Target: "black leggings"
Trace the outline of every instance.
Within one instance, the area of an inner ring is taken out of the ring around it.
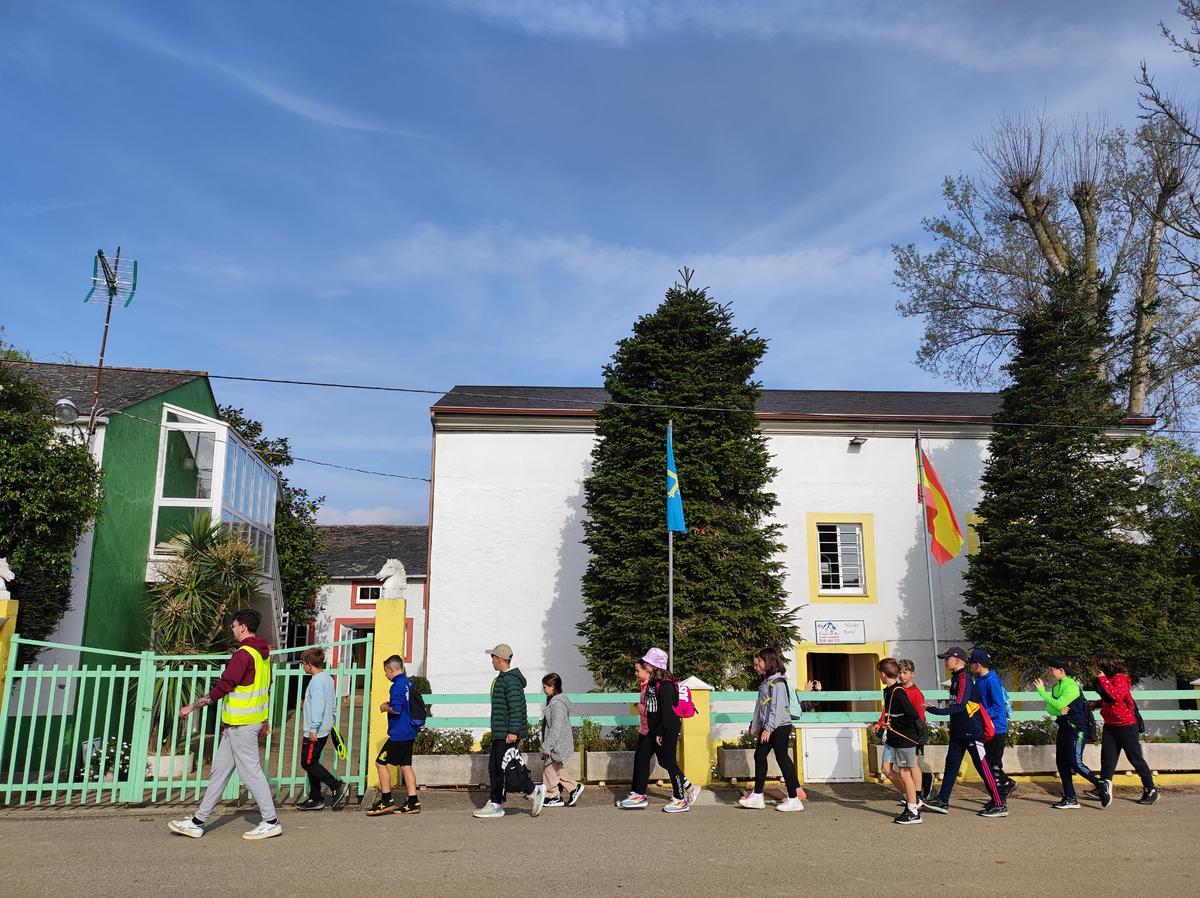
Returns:
[[[1117,726],[1107,725],[1103,726],[1101,748],[1101,779],[1111,780],[1115,772],[1121,751],[1124,751],[1131,765],[1138,774],[1145,789],[1153,789],[1155,786],[1151,770],[1143,755],[1138,729],[1137,725]]]
[[[1064,719],[1060,718],[1056,739],[1056,761],[1065,799],[1075,799],[1076,795],[1072,774],[1077,773],[1095,788],[1099,788],[1100,779],[1083,763],[1084,733]]]
[[[650,735],[639,734],[635,745],[633,777],[631,788],[632,792],[645,796],[648,786],[651,766],[657,746],[654,737]]]
[[[789,744],[793,728],[789,723],[774,730],[767,742],[759,741],[755,748],[755,779],[754,792],[759,794],[763,792],[767,771],[769,754],[773,751],[785,783],[787,798],[794,797],[799,786],[795,765],[790,755]]]
[[[328,736],[322,736],[312,740],[305,738],[302,743],[301,754],[301,766],[307,775],[309,783],[309,796],[311,800],[321,800],[321,784],[327,786],[332,791],[341,783],[319,761]]]
[[[676,759],[676,749],[680,733],[671,734],[661,734],[661,744],[656,744],[656,753],[659,763],[667,773],[671,781],[673,797],[677,799],[685,798],[685,779]]]

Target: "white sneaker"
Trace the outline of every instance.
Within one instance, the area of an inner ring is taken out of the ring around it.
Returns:
[[[282,831],[282,827],[278,822],[272,823],[262,821],[250,831],[243,833],[242,838],[246,840],[263,840],[281,835]]]
[[[764,794],[752,792],[738,799],[737,803],[740,807],[750,809],[761,809],[765,808]]]
[[[701,793],[701,788],[694,784],[690,784],[685,794],[687,800],[689,805],[694,804],[700,795]]]
[[[535,786],[534,790],[530,797],[533,805],[531,811],[531,816],[535,817],[540,814],[544,803],[545,795],[545,789],[544,785],[540,784]]]
[[[473,816],[477,818],[485,818],[502,817],[506,814],[504,808],[499,804],[489,801],[481,808],[474,812]]]
[[[168,823],[169,829],[174,833],[193,838],[200,838],[204,835],[205,831],[202,827],[196,825],[190,817],[189,819],[173,820]]]
[[[804,804],[800,799],[793,797],[780,802],[775,806],[775,810],[782,812],[796,812],[804,810]]]

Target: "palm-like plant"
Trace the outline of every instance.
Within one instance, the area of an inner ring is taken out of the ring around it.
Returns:
[[[249,607],[264,595],[260,585],[260,559],[257,551],[229,529],[212,520],[208,513],[196,514],[171,541],[178,555],[159,569],[160,580],[151,586],[149,598],[151,624],[150,647],[158,655],[206,654],[220,649],[225,641],[225,620],[231,610]],[[167,733],[175,726],[179,707],[193,699],[191,684],[181,677],[162,676],[156,682],[152,720],[167,721]],[[163,671],[180,668],[186,661],[160,661],[159,666]],[[156,743],[166,739],[164,732],[156,734]]]

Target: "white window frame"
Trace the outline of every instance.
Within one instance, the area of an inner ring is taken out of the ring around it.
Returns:
[[[864,596],[868,594],[867,573],[867,561],[865,551],[863,523],[833,522],[824,523],[818,521],[816,525],[817,553],[818,565],[823,553],[821,537],[822,528],[833,528],[836,540],[838,560],[838,582],[842,583],[842,569],[846,566],[843,560],[842,550],[845,543],[843,539],[843,531],[852,528],[858,555],[859,587],[847,587],[843,586],[831,587],[825,585],[826,572],[817,569],[819,595],[831,595]]]
[[[174,557],[173,553],[165,553],[158,550],[156,539],[160,509],[164,507],[178,507],[208,510],[213,521],[220,521],[221,500],[224,489],[224,472],[228,427],[224,423],[188,409],[163,403],[153,506],[150,528],[148,557],[153,560],[166,560]],[[170,431],[213,433],[214,441],[212,484],[209,498],[205,500],[162,497],[167,453],[167,443]],[[174,414],[190,420],[184,422],[167,422],[168,414]]]

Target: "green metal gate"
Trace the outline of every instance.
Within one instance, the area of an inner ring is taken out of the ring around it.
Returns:
[[[0,705],[0,804],[73,805],[112,802],[137,803],[189,802],[198,800],[208,783],[208,772],[220,738],[220,703],[202,708],[183,720],[178,710],[212,688],[229,655],[159,656],[151,652],[129,653],[21,639],[14,637]],[[348,748],[345,760],[325,752],[326,767],[361,793],[366,791],[369,707],[374,636],[320,645],[334,658],[327,669],[336,682],[335,723]],[[271,730],[264,742],[263,769],[278,799],[285,802],[303,794],[308,784],[300,763],[302,717],[299,708],[305,678],[298,657],[306,647],[272,651]],[[20,645],[80,653],[81,665],[16,665]],[[236,775],[224,794],[229,799],[239,795]],[[362,665],[356,664],[354,646],[366,645]]]

